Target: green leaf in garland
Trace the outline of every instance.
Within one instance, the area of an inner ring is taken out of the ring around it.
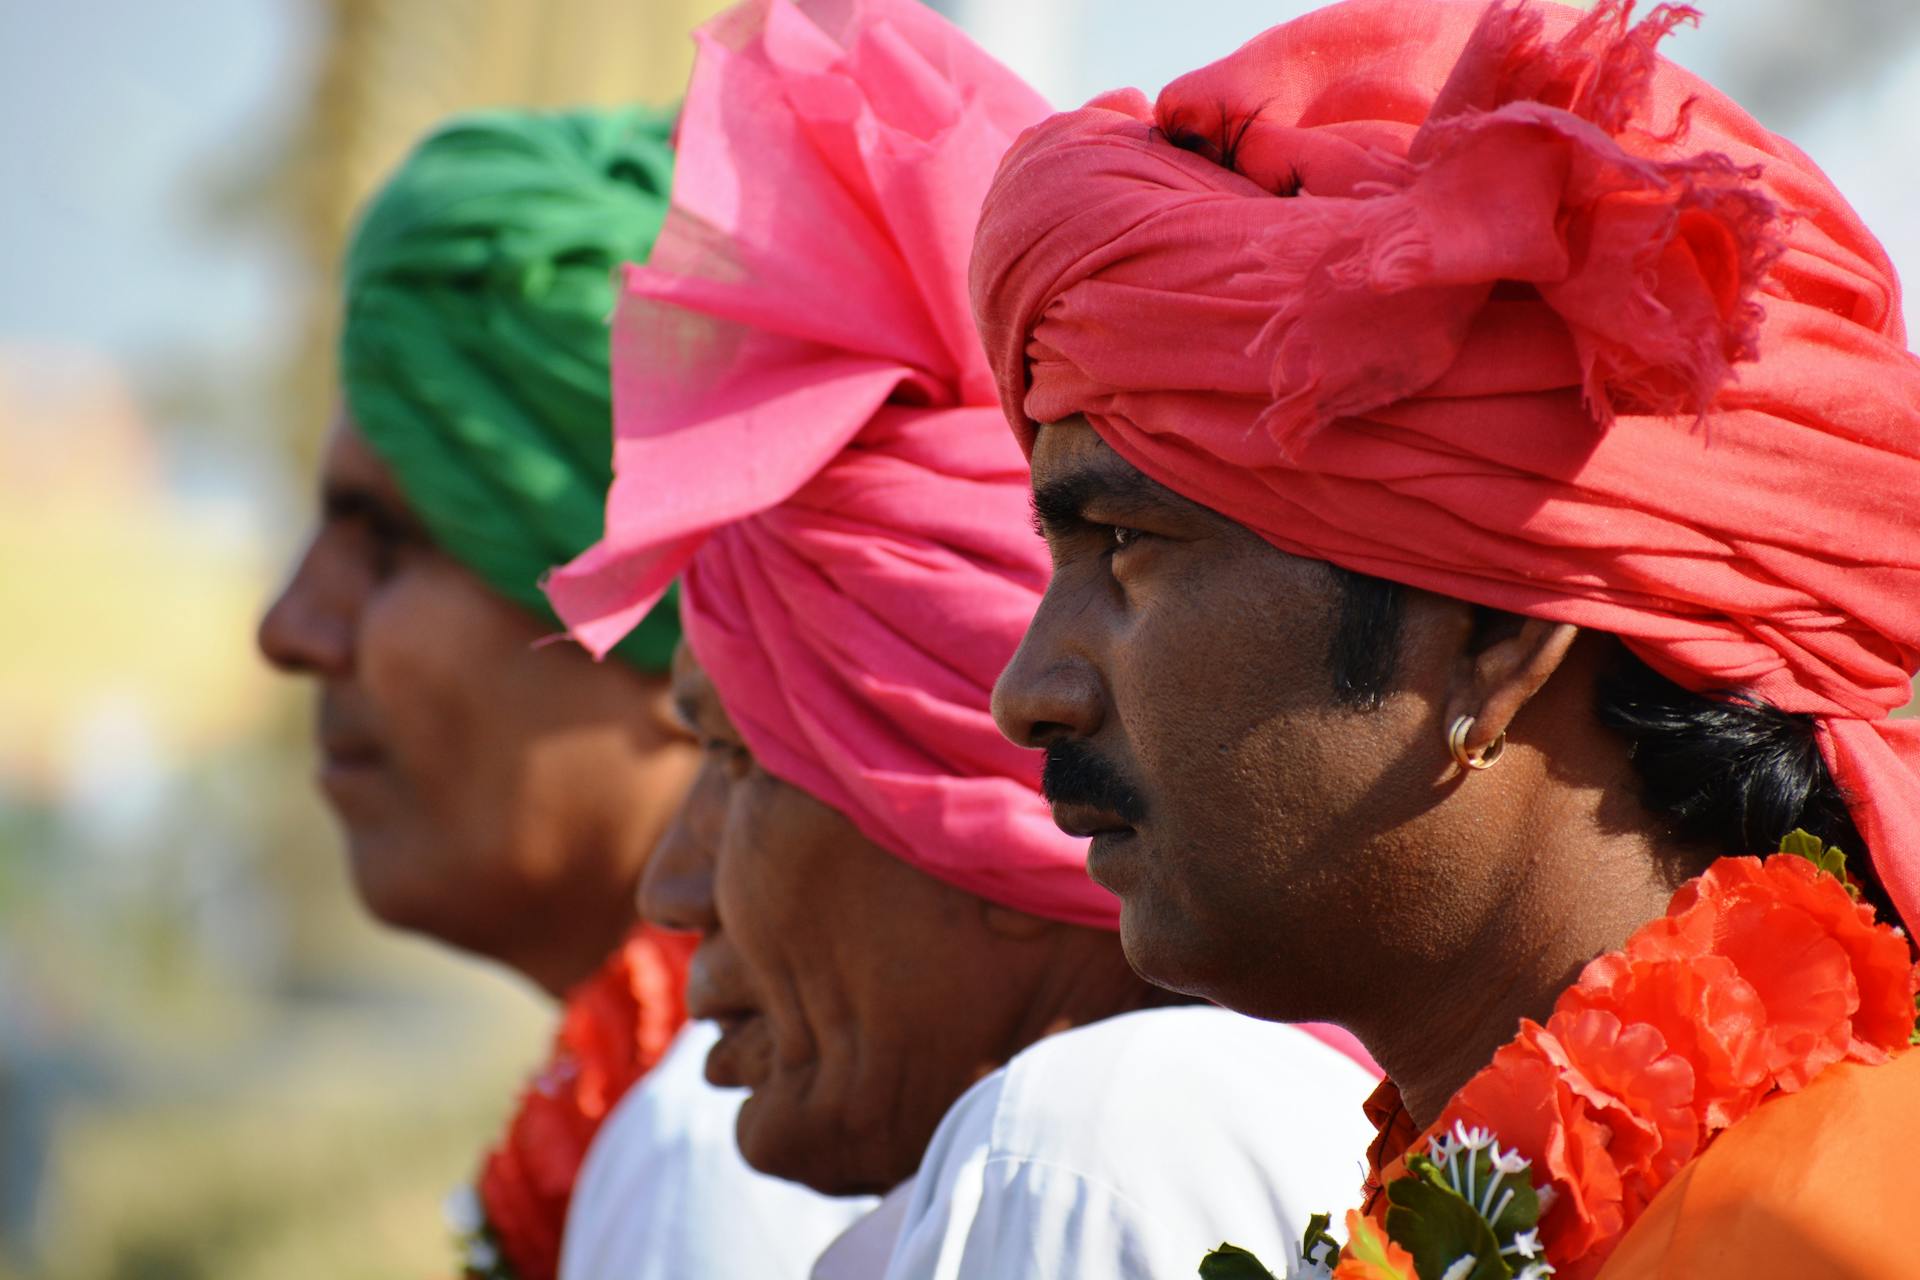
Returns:
[[[1818,865],[1824,849],[1823,842],[1803,829],[1796,828],[1783,836],[1777,851],[1806,858]]]
[[[1916,995],[1915,999],[1916,1013],[1916,1026],[1910,1037],[1909,1046],[1920,1047],[1920,995]]]
[[[1199,1274],[1203,1280],[1279,1280],[1251,1252],[1224,1242],[1219,1248],[1208,1253],[1199,1266]]]
[[[1510,1280],[1514,1272],[1501,1255],[1499,1238],[1477,1209],[1449,1184],[1434,1162],[1417,1154],[1407,1161],[1411,1176],[1394,1181],[1386,1190],[1389,1205],[1385,1222],[1389,1237],[1412,1255],[1420,1280]],[[1454,1270],[1457,1264],[1470,1256],[1474,1261],[1465,1273]]]
[[[1783,837],[1780,843],[1779,852],[1804,858],[1812,862],[1818,870],[1833,875],[1846,889],[1850,896],[1858,898],[1859,890],[1847,873],[1846,854],[1840,846],[1827,846],[1818,838],[1802,829],[1796,828]]]
[[[1308,1263],[1320,1263],[1330,1268],[1340,1252],[1340,1242],[1329,1232],[1332,1218],[1330,1213],[1317,1213],[1310,1216],[1301,1246],[1300,1257]]]
[[[1504,1246],[1511,1243],[1516,1236],[1537,1226],[1541,1211],[1539,1196],[1531,1182],[1530,1164],[1511,1152],[1498,1161],[1491,1151],[1480,1151],[1475,1158],[1475,1187],[1480,1190],[1479,1205],[1488,1217],[1495,1237]]]

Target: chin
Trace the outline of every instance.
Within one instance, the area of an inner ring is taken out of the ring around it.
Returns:
[[[840,1175],[822,1162],[833,1150],[832,1144],[821,1140],[809,1140],[800,1130],[804,1127],[791,1108],[777,1097],[777,1086],[767,1085],[755,1088],[743,1104],[736,1122],[736,1140],[741,1156],[750,1167],[763,1174],[800,1184],[824,1195],[855,1194]]]
[[[736,1141],[744,1162],[760,1173],[805,1186],[827,1196],[882,1195],[913,1174],[919,1163],[920,1152],[913,1153],[900,1170],[883,1171],[862,1167],[862,1144],[848,1137],[843,1127],[784,1096],[778,1078],[754,1088],[741,1108],[736,1123]]]
[[[1260,967],[1250,963],[1250,952],[1235,944],[1233,931],[1211,927],[1157,896],[1142,892],[1123,901],[1119,936],[1128,963],[1142,979],[1160,988],[1196,998],[1255,1017],[1271,1018],[1261,992],[1247,989],[1259,981]]]
[[[1171,991],[1211,998],[1204,979],[1210,965],[1195,943],[1205,936],[1144,892],[1123,899],[1120,924],[1120,940],[1128,964],[1147,982]]]
[[[472,937],[446,914],[449,904],[460,901],[462,895],[417,874],[418,853],[410,847],[362,832],[350,831],[347,836],[349,873],[356,896],[365,912],[383,926],[402,932],[421,936],[464,952],[483,956],[490,954],[479,937]]]

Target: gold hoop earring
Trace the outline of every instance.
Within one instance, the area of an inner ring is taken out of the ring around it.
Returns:
[[[1469,752],[1466,747],[1466,739],[1475,722],[1475,717],[1463,715],[1453,721],[1447,736],[1447,744],[1451,756],[1462,768],[1477,771],[1488,769],[1497,763],[1504,751],[1507,736],[1504,731],[1487,747],[1477,752]]]

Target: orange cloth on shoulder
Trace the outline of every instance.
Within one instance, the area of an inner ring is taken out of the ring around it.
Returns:
[[[1920,1052],[1907,1051],[1883,1066],[1843,1063],[1830,1068],[1799,1093],[1774,1098],[1723,1135],[1659,1193],[1602,1268],[1598,1280],[1862,1280],[1920,1274],[1920,1253],[1911,1228],[1920,1197],[1920,1166],[1914,1149],[1920,1136]]]

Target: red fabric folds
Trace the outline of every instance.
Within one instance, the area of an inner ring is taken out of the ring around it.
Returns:
[[[1920,722],[1886,718],[1909,698],[1920,647],[1920,362],[1905,351],[1897,280],[1882,249],[1816,166],[1705,83],[1654,55],[1656,41],[1693,11],[1663,4],[1635,26],[1630,5],[1608,0],[1589,14],[1546,3],[1350,0],[1267,32],[1228,58],[1170,84],[1151,107],[1137,92],[1112,93],[1028,131],[1004,160],[983,210],[971,272],[975,311],[1008,417],[1029,447],[1035,425],[1083,413],[1114,448],[1148,475],[1253,528],[1282,549],[1479,603],[1616,633],[1660,672],[1698,690],[1744,690],[1821,722],[1821,745],[1903,915],[1920,922]]]
[[[680,128],[673,206],[648,265],[630,267],[614,328],[615,472],[604,540],[548,580],[549,598],[580,640],[604,654],[681,573],[687,638],[759,762],[849,816],[874,841],[921,870],[984,897],[1038,915],[1113,929],[1118,904],[1084,875],[1084,843],[1059,832],[1038,792],[1040,758],[1001,739],[989,715],[990,690],[1032,614],[1049,573],[1044,550],[1025,525],[1026,470],[1001,418],[965,296],[965,265],[980,201],[998,159],[1018,132],[1046,114],[1044,101],[928,9],[905,0],[799,6],[788,0],[752,0],[704,27]]]

